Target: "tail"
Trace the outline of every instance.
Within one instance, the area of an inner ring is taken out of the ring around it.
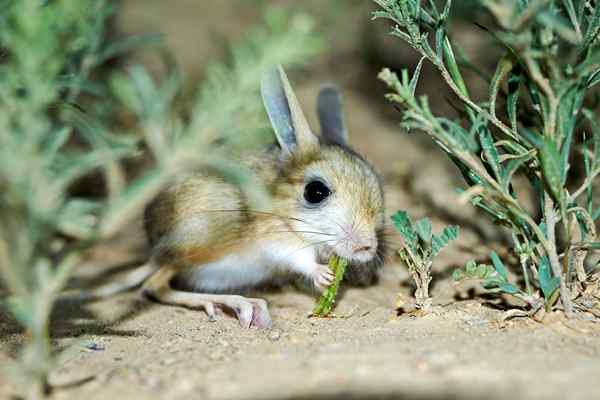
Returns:
[[[145,263],[126,273],[113,282],[108,283],[91,289],[83,289],[64,292],[58,299],[68,301],[88,301],[105,299],[118,294],[132,290],[141,285],[147,279],[158,270],[158,267],[151,259]]]

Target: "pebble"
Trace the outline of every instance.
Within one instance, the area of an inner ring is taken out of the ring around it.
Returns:
[[[83,347],[88,350],[93,351],[101,351],[105,350],[105,346],[103,344],[95,342],[87,342],[89,343],[85,343]]]
[[[268,335],[268,339],[273,342],[280,340],[282,333],[279,329],[274,329],[270,331]]]

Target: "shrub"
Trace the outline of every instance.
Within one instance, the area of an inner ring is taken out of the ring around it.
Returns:
[[[302,16],[289,17],[280,10],[268,12],[265,25],[248,32],[245,42],[234,48],[231,64],[211,64],[185,119],[177,112],[176,99],[182,85],[175,73],[156,84],[140,65],[116,74],[98,70],[106,61],[152,38],[128,38],[118,41],[107,41],[106,24],[114,9],[108,1],[76,0],[45,1],[23,0],[3,3],[0,21],[0,45],[3,51],[0,66],[0,272],[9,296],[2,302],[26,331],[27,342],[21,350],[17,375],[22,380],[25,397],[40,398],[48,391],[47,378],[54,359],[49,337],[49,322],[55,301],[78,263],[85,249],[120,230],[160,189],[176,173],[209,164],[244,185],[248,175],[230,166],[223,143],[240,141],[241,137],[252,137],[269,125],[257,118],[260,102],[257,91],[262,69],[275,63],[298,64],[316,52],[319,46],[310,20]],[[100,172],[104,176],[106,196],[75,195],[74,186],[83,178]],[[129,183],[126,179],[122,161],[131,160],[147,152],[155,164]],[[125,131],[124,127],[114,124],[118,101],[122,103],[136,121],[136,133],[116,135],[110,132]]]
[[[598,43],[600,28],[600,6],[588,1],[479,0],[478,4],[494,18],[494,27],[481,27],[481,34],[489,36],[502,51],[497,60],[495,72],[489,79],[488,97],[479,101],[471,95],[455,56],[457,46],[448,33],[452,2],[448,0],[442,5],[435,1],[399,0],[374,0],[381,7],[373,15],[393,22],[391,34],[407,43],[423,57],[411,76],[404,69],[399,76],[385,68],[379,76],[393,91],[387,98],[402,108],[404,128],[425,131],[448,156],[464,176],[467,186],[464,196],[490,216],[494,222],[509,229],[520,262],[525,283],[525,298],[533,311],[555,299],[547,282],[557,282],[561,306],[569,316],[574,312],[573,300],[577,302],[591,276],[584,263],[590,251],[599,249],[595,225],[600,213],[593,191],[593,183],[600,172],[600,126],[595,115],[597,97],[592,90],[600,80],[600,54]],[[416,98],[415,93],[421,67],[426,60],[434,66],[464,108],[464,119],[454,120],[434,115],[426,97]],[[513,189],[517,173],[526,178],[535,196],[536,213],[529,213]],[[579,178],[575,167],[583,163],[583,177]],[[537,289],[542,291],[546,300],[540,304]]]

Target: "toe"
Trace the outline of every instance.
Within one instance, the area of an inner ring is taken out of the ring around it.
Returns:
[[[251,325],[252,326],[259,329],[266,329],[271,327],[272,323],[270,315],[265,300],[260,300],[257,302],[253,302],[253,315]]]
[[[253,307],[251,303],[247,301],[243,300],[244,301],[239,301],[234,304],[232,308],[235,312],[240,324],[241,328],[249,328],[251,324],[253,316]]]
[[[212,302],[208,302],[204,304],[204,308],[210,322],[215,322],[216,320],[216,314],[214,305]]]

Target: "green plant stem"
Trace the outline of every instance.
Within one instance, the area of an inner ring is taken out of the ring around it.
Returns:
[[[316,316],[324,317],[330,314],[330,313],[333,308],[339,287],[344,275],[347,264],[347,260],[346,260],[333,254],[329,260],[329,267],[334,272],[335,276],[334,282],[324,291],[320,298],[318,303],[315,307],[312,314]]]
[[[529,277],[528,269],[527,268],[527,264],[528,256],[524,254],[520,253],[519,256],[520,263],[522,270],[526,287],[527,294],[530,296],[534,293],[533,292]]]
[[[560,295],[566,316],[571,318],[573,314],[573,309],[569,291],[567,285],[566,278],[567,274],[563,273],[556,248],[556,225],[557,221],[556,212],[554,209],[554,203],[551,196],[545,191],[544,198],[545,205],[544,210],[544,219],[546,223],[548,238],[546,251],[555,276],[559,277],[560,281]]]

